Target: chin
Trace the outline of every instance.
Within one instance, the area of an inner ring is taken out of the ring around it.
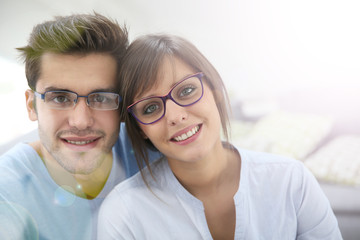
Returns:
[[[94,165],[92,166],[64,166],[64,167],[69,173],[74,174],[87,175],[91,174],[96,171],[99,167],[97,163],[94,167]]]
[[[92,173],[98,169],[102,164],[105,158],[97,156],[96,154],[82,153],[83,154],[78,154],[70,156],[61,159],[67,159],[67,161],[63,161],[59,162],[62,167],[68,172],[72,174],[80,174],[87,175]]]

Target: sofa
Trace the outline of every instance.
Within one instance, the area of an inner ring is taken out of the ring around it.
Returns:
[[[360,105],[359,84],[351,85],[322,86],[311,88],[294,90],[276,94],[276,96],[246,97],[236,96],[231,98],[232,112],[232,141],[245,148],[290,156],[304,163],[315,176],[329,200],[338,221],[344,240],[360,240]]]
[[[289,156],[304,162],[317,178],[333,209],[338,221],[344,240],[358,240],[360,235],[360,153],[358,154],[360,147],[360,126],[356,130],[347,125],[341,126],[344,122],[335,119],[318,111],[308,108],[300,109],[292,106],[296,106],[288,101],[282,102],[290,105],[290,108],[275,104],[269,104],[269,100],[253,101],[246,101],[238,99],[232,102],[233,109],[231,133],[231,140],[236,144],[248,149],[270,152]],[[0,155],[19,141],[28,142],[38,139],[37,130],[33,130],[28,133],[0,146]],[[337,150],[345,150],[343,155],[336,154]],[[343,164],[348,159],[350,164]],[[355,119],[356,124],[360,121]],[[253,109],[248,111],[245,109]]]

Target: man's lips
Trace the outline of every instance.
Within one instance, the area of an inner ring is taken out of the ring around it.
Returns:
[[[193,127],[188,128],[177,133],[171,138],[171,142],[172,141],[180,142],[185,140],[191,137],[197,133],[200,129],[201,128],[201,124],[200,124]]]
[[[88,137],[84,138],[72,137],[63,137],[60,139],[67,143],[81,146],[84,145],[86,145],[94,142],[100,139],[100,137]]]

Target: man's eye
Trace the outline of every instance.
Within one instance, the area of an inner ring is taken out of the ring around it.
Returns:
[[[59,96],[55,96],[50,100],[56,103],[64,103],[69,102],[69,98],[67,96],[61,95],[57,95]]]
[[[95,102],[98,102],[103,103],[109,101],[109,100],[106,96],[98,94],[96,95],[91,99]]]

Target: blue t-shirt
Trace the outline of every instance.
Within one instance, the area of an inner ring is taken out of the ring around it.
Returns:
[[[96,239],[97,231],[97,216],[100,205],[105,197],[112,189],[116,185],[125,179],[138,171],[138,169],[128,137],[126,133],[124,125],[122,124],[119,138],[113,149],[114,162],[107,182],[98,196],[94,199],[90,200],[79,197],[71,193],[71,189],[69,189],[65,186],[60,186],[52,179],[38,154],[30,145],[23,143],[18,144],[0,157],[0,239],[40,239],[57,240],[74,239],[78,240],[85,239]],[[150,152],[150,159],[158,159],[158,153]]]

